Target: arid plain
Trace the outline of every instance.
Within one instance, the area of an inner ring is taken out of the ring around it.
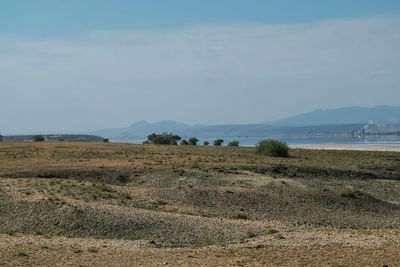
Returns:
[[[164,146],[109,143],[34,142],[9,143],[5,142],[0,144],[0,266],[209,266],[400,266],[400,152],[290,149],[290,158],[272,158],[255,154],[255,148],[247,147]]]

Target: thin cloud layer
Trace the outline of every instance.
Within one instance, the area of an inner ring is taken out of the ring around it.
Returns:
[[[315,109],[354,105],[372,106],[380,104],[399,105],[400,93],[398,87],[400,80],[400,16],[328,21],[305,24],[270,25],[203,25],[168,31],[98,31],[89,33],[74,40],[18,40],[10,38],[0,38],[0,110],[3,115],[0,119],[0,132],[78,132],[106,127],[124,126],[138,120],[146,119],[152,121],[171,119],[193,124],[215,124],[264,122]]]

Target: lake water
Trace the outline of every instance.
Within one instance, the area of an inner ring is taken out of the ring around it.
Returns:
[[[283,141],[290,145],[320,145],[361,144],[400,144],[400,136],[367,136],[364,138],[342,137],[302,137],[304,138],[296,137],[252,137],[230,138],[220,138],[224,140],[223,145],[227,145],[230,141],[237,140],[241,146],[254,146],[260,141],[268,138]],[[131,140],[112,140],[110,141],[115,142],[134,143],[140,144],[146,139],[133,139]],[[218,138],[199,138],[199,144],[203,144],[204,141],[208,141],[212,145],[213,141]]]

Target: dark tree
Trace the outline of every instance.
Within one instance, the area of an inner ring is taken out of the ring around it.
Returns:
[[[199,141],[196,137],[192,137],[188,140],[190,145],[197,145],[198,140]]]
[[[183,145],[189,145],[189,142],[188,141],[184,139],[185,140],[181,140],[180,144]]]
[[[158,134],[153,133],[148,136],[148,140],[151,144],[170,145],[177,145],[177,143],[180,139],[181,141],[181,137],[177,135],[173,135],[169,133],[166,133]]]
[[[42,135],[34,135],[32,140],[35,142],[41,142],[45,141],[45,137]]]
[[[214,146],[221,146],[224,141],[223,139],[218,139],[214,141]]]
[[[209,142],[208,141],[204,141],[203,144],[204,146],[208,146],[209,144]]]

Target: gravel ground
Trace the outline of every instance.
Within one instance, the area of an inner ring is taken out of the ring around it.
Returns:
[[[53,142],[35,143],[0,143],[0,266],[244,266],[400,266],[400,155],[396,152],[290,149],[290,158],[271,158],[255,154],[254,148],[171,146]]]
[[[400,243],[398,231],[343,231],[331,229],[300,229],[294,230],[287,228],[278,233],[273,234],[257,239],[253,239],[241,244],[226,246],[214,246],[202,248],[182,248],[174,249],[156,248],[153,243],[143,240],[132,241],[120,240],[68,238],[60,237],[46,238],[33,235],[20,235],[14,236],[0,235],[0,266],[127,266],[286,266],[399,266],[400,260]]]

